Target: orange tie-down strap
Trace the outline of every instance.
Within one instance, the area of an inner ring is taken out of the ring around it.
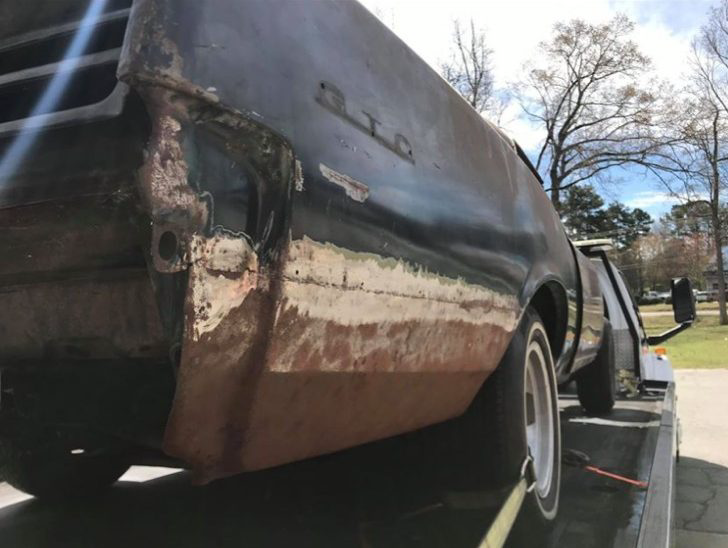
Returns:
[[[604,470],[590,464],[590,457],[583,452],[568,448],[563,450],[562,455],[562,462],[567,465],[572,465],[605,477],[620,481],[643,488],[647,488],[649,482],[630,478]]]
[[[593,472],[597,474],[640,487],[645,488],[648,486],[648,482],[629,478],[616,474],[606,471],[594,466],[590,465],[586,465],[583,469]]]

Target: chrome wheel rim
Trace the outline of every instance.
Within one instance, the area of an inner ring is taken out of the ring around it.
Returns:
[[[553,403],[549,368],[549,364],[545,356],[543,347],[538,340],[534,340],[533,332],[526,352],[524,413],[528,448],[533,461],[534,470],[536,475],[536,490],[541,498],[546,497],[551,487],[554,465],[555,436]]]

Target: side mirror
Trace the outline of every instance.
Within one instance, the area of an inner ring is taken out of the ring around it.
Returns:
[[[686,278],[676,278],[671,281],[672,304],[675,322],[679,324],[694,322],[696,315],[695,303],[690,280]]]
[[[678,325],[658,335],[647,336],[647,341],[649,345],[661,344],[676,335],[690,327],[696,316],[695,302],[690,280],[686,278],[676,278],[671,280],[671,287],[672,303],[675,321]]]

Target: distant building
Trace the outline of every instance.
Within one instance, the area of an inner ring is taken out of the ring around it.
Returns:
[[[711,259],[711,260],[703,274],[706,286],[706,290],[713,291],[718,289],[718,277],[715,258]],[[723,252],[724,279],[726,283],[726,287],[728,287],[728,246],[724,246]]]

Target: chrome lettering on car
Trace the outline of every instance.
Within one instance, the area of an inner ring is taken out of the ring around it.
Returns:
[[[374,139],[381,145],[385,147],[403,159],[413,164],[415,163],[413,149],[409,140],[399,132],[394,132],[391,138],[385,137],[382,133],[383,123],[366,110],[362,109],[348,109],[346,97],[338,87],[328,81],[320,81],[315,101],[331,112]],[[363,117],[359,118],[352,113],[358,110]]]

